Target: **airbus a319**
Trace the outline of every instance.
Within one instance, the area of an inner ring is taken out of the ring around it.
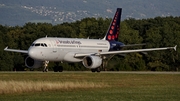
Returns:
[[[43,71],[48,71],[47,66],[49,62],[49,61],[60,62],[83,62],[81,63],[85,66],[84,67],[88,68],[92,70],[92,72],[96,72],[94,71],[100,72],[100,66],[102,65],[103,59],[108,58],[109,55],[119,54],[123,54],[137,52],[143,52],[161,50],[165,50],[172,49],[176,50],[176,46],[174,47],[153,48],[146,49],[126,50],[122,50],[123,47],[127,46],[129,46],[122,43],[123,42],[118,42],[118,37],[120,29],[120,23],[122,8],[117,8],[117,9],[107,32],[103,39],[90,39],[70,38],[66,38],[48,37],[40,38],[34,41],[28,50],[24,50],[10,49],[7,47],[3,50],[7,51],[18,52],[28,54],[28,56],[25,60],[25,63],[28,68],[37,68],[41,67],[45,64]],[[61,68],[60,67],[58,71],[62,71],[64,69]],[[133,45],[136,46],[137,44]]]

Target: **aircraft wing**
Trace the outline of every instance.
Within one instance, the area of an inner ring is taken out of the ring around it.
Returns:
[[[177,44],[175,47],[171,47],[157,48],[141,49],[133,50],[127,50],[113,51],[106,52],[94,53],[86,53],[88,54],[84,53],[86,54],[81,54],[79,53],[75,54],[74,58],[75,57],[82,57],[92,55],[98,55],[96,56],[101,55],[105,55],[118,54],[132,53],[137,52],[145,52],[159,50],[163,50],[174,49],[176,52]]]
[[[12,49],[8,49],[8,46],[3,50],[8,51],[15,52],[24,53],[28,53],[28,50],[22,50]]]

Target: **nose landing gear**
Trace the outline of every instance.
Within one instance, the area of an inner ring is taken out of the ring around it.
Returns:
[[[43,72],[48,72],[48,68],[47,68],[49,61],[44,61],[43,64],[43,68],[44,66]]]

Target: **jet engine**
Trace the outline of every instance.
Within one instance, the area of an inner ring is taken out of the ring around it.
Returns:
[[[42,66],[43,64],[43,62],[41,61],[35,60],[28,56],[27,56],[25,60],[25,65],[29,68],[38,68]]]
[[[93,69],[99,67],[102,63],[102,58],[101,58],[97,56],[86,56],[88,57],[84,57],[82,63],[83,61],[83,65],[87,68]]]

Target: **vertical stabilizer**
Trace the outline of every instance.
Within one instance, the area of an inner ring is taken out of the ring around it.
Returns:
[[[118,37],[120,28],[120,24],[121,16],[122,8],[117,8],[117,10],[114,16],[114,18],[113,18],[108,30],[105,37],[104,36],[103,40],[113,41],[112,40],[118,41]]]

